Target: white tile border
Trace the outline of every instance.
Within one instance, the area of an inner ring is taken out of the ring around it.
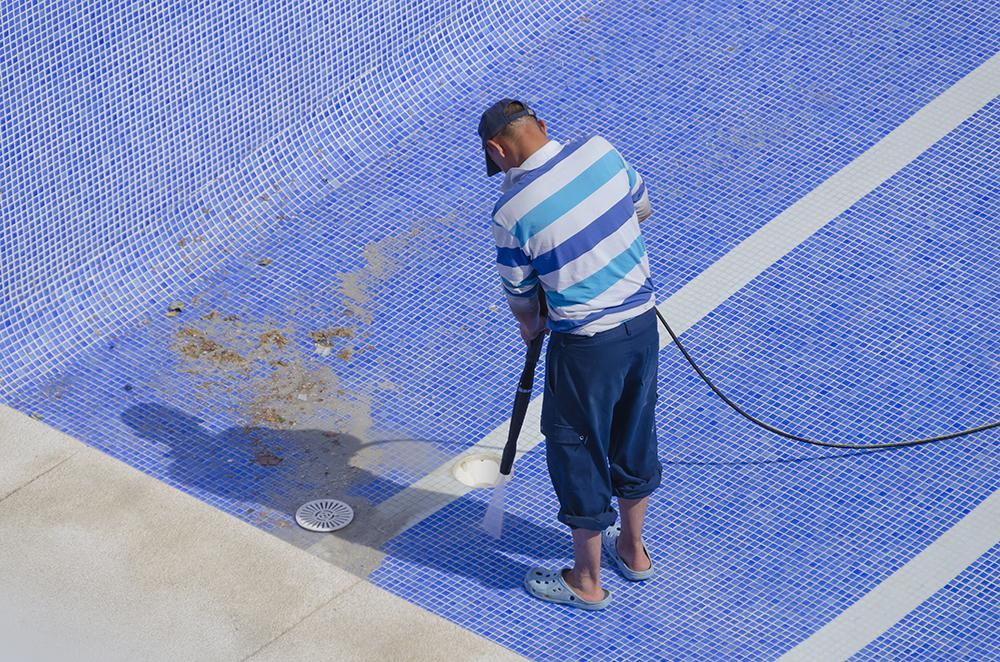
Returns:
[[[780,658],[783,662],[815,662],[819,660],[846,660],[863,649],[948,583],[1000,541],[1000,489],[981,502],[978,506],[911,560],[827,624]]]

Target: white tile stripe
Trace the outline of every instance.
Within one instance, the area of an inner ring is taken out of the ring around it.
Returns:
[[[1000,54],[997,54],[955,84],[818,187],[759,229],[660,305],[660,309],[677,335],[723,302],[771,265],[900,170],[936,142],[1000,94]],[[670,339],[664,330],[660,335],[664,346]]]
[[[783,662],[811,662],[833,660],[846,660],[861,650],[930,597],[1000,541],[1000,489],[988,497],[954,526],[893,574],[818,631],[780,658]]]
[[[746,284],[894,174],[1000,94],[1000,53],[972,71],[830,178],[759,229],[658,306],[678,337]],[[853,623],[850,610],[830,623],[830,631],[835,633],[841,650],[859,650],[941,587],[933,583],[924,585],[923,565],[931,561],[938,565],[935,571],[946,583],[986,550],[978,551],[987,540],[968,537],[965,529],[982,525],[980,521],[993,515],[994,541],[1000,528],[994,520],[999,491],[954,527],[955,535],[945,534],[913,561],[918,572],[899,571],[899,578],[883,590],[880,585],[858,603],[868,622],[865,630],[842,626]],[[509,421],[504,421],[473,446],[411,485],[382,504],[378,510],[386,515],[412,513],[400,533],[471,490],[450,477],[453,465],[467,455],[483,452],[502,452]],[[539,428],[541,395],[530,402],[519,440],[518,459],[543,441]],[[826,627],[787,654],[794,660],[800,649],[811,652],[811,659],[828,659],[832,649],[822,651]],[[660,326],[660,349],[671,342],[668,333]],[[310,546],[309,551],[320,551],[323,541]],[[415,503],[413,495],[423,493],[422,503]]]

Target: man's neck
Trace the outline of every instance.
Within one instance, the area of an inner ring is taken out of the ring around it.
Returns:
[[[524,162],[542,147],[549,142],[549,138],[545,138],[538,141],[533,141],[530,145],[526,146],[523,154],[521,154],[516,167],[520,167]]]

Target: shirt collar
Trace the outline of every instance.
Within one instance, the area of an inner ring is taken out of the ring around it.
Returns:
[[[557,141],[550,139],[522,162],[520,166],[513,167],[508,170],[501,185],[501,191],[505,192],[510,189],[519,177],[529,170],[539,167],[561,151],[563,145]]]

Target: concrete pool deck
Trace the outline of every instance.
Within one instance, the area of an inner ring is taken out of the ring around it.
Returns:
[[[0,405],[0,560],[0,637],[5,641],[3,659],[148,660],[219,660],[440,659],[443,651],[462,651],[462,659],[502,660],[523,658],[444,619],[376,587],[364,579],[219,510],[18,411]]]

